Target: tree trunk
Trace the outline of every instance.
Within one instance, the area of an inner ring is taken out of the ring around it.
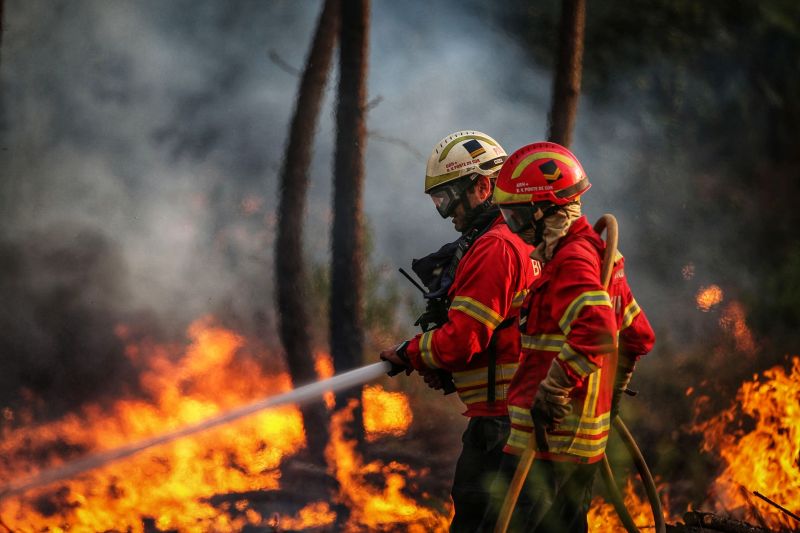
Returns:
[[[334,175],[334,215],[332,237],[332,258],[330,320],[330,338],[332,358],[338,373],[361,365],[363,341],[363,233],[362,197],[366,132],[364,115],[366,96],[367,48],[367,31],[369,8],[369,0],[342,0],[340,48],[340,77],[337,116],[337,134]]]
[[[332,235],[332,257],[330,311],[330,341],[332,360],[337,373],[361,366],[364,339],[363,319],[364,240],[362,198],[366,134],[365,119],[369,0],[341,0],[340,75],[336,123],[337,131],[334,170],[334,215]],[[342,428],[345,435],[363,444],[362,410],[360,404],[353,411],[353,420],[350,428]],[[345,407],[351,398],[358,398],[361,390],[357,388],[337,395],[336,402],[339,409]],[[337,508],[337,530],[343,528],[349,518],[347,505],[339,504]]]
[[[569,148],[571,143],[580,92],[585,23],[585,0],[562,0],[562,9],[559,33],[558,53],[549,121],[550,121],[548,139]]]
[[[275,250],[276,291],[280,337],[286,353],[287,363],[293,383],[297,386],[317,380],[311,343],[308,312],[305,303],[307,282],[303,246],[303,225],[311,152],[317,121],[337,36],[339,9],[339,0],[326,0],[320,16],[312,45],[301,81],[280,176],[280,201],[278,213],[278,229]],[[324,452],[328,437],[328,415],[324,402],[320,401],[301,406],[306,431],[308,450],[312,461],[324,466]]]

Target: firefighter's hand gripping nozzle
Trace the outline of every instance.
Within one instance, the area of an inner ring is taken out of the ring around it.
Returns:
[[[425,332],[439,327],[447,322],[448,304],[446,296],[438,298],[426,298],[426,309],[417,319],[413,325],[418,326]],[[437,369],[432,371],[438,376],[438,380],[445,395],[456,392],[456,388],[451,374],[445,370]],[[425,295],[429,293],[421,286],[402,268],[398,270],[417,288]],[[388,375],[397,375],[391,373]]]

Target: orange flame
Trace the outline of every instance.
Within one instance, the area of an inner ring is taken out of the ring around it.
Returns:
[[[333,473],[340,484],[340,503],[346,504],[351,510],[350,520],[345,528],[346,531],[375,530],[385,530],[402,526],[402,530],[414,533],[424,533],[432,531],[446,531],[449,523],[448,515],[420,505],[405,492],[406,480],[428,475],[427,469],[417,472],[404,465],[393,461],[386,465],[379,461],[375,461],[365,464],[355,450],[356,442],[344,439],[344,427],[353,421],[353,409],[356,404],[352,399],[349,408],[334,414],[331,426],[331,438],[326,454]],[[367,475],[381,473],[385,482],[385,487],[374,487],[365,480]]]
[[[22,530],[84,526],[96,530],[140,528],[143,516],[157,516],[155,525],[161,529],[177,528],[183,531],[234,530],[248,523],[248,517],[235,520],[203,500],[213,494],[259,489],[276,489],[280,485],[278,467],[283,457],[305,446],[300,412],[292,406],[255,415],[245,420],[190,438],[182,439],[114,465],[107,466],[55,487],[24,497],[0,501],[0,515]],[[182,355],[161,346],[129,345],[128,357],[139,358],[148,352],[150,368],[141,375],[141,387],[152,394],[153,402],[130,398],[118,400],[109,410],[95,404],[48,424],[26,426],[0,434],[0,454],[13,460],[0,466],[0,478],[13,479],[32,474],[41,466],[55,466],[60,460],[40,465],[25,459],[26,450],[46,451],[73,448],[82,452],[107,450],[210,417],[225,408],[242,404],[253,397],[253,391],[285,391],[291,387],[287,376],[267,377],[253,360],[236,361],[234,357],[243,344],[242,338],[203,319],[194,323],[189,330],[191,343]],[[36,502],[49,500],[55,502],[47,507]]]
[[[332,377],[335,373],[332,359],[329,353],[319,351],[315,355],[315,370],[320,379],[326,379]],[[332,391],[328,391],[323,394],[323,399],[328,410],[334,409],[335,405],[335,396]]]
[[[402,393],[386,391],[379,385],[365,387],[362,392],[362,396],[364,427],[368,443],[372,442],[383,436],[403,436],[413,420],[413,416],[407,396]]]
[[[306,446],[302,418],[297,407],[288,406],[253,415],[235,423],[166,444],[70,480],[17,497],[0,500],[0,518],[16,531],[64,531],[143,530],[143,517],[153,517],[157,529],[186,532],[237,531],[248,525],[299,529],[330,526],[337,516],[327,501],[309,502],[293,516],[262,516],[245,498],[215,506],[210,499],[215,495],[280,489],[280,462]],[[194,322],[188,331],[190,341],[187,347],[161,345],[146,341],[130,342],[125,353],[145,370],[140,374],[140,388],[148,393],[150,399],[123,397],[110,406],[90,405],[49,423],[0,428],[0,480],[19,479],[88,453],[112,449],[209,418],[220,412],[292,388],[287,374],[267,375],[255,357],[248,357],[245,339],[205,318]],[[342,485],[338,499],[365,507],[351,511],[349,530],[363,530],[364,524],[375,523],[377,513],[389,524],[399,520],[422,532],[431,524],[446,525],[446,509],[440,512],[417,505],[404,489],[406,481],[421,475],[396,462],[386,466],[374,462],[364,465],[351,444],[334,428],[328,459],[348,485]],[[401,406],[403,398],[376,390],[365,394],[365,403],[379,406],[390,400]],[[401,434],[401,424],[374,419],[373,432]],[[363,476],[375,473],[386,474],[384,489],[368,486]],[[8,421],[25,419],[25,414],[4,408],[1,416]],[[127,337],[126,327],[118,327],[117,334]],[[324,372],[324,356],[317,359]]]
[[[724,294],[722,290],[718,285],[713,284],[702,288],[697,292],[696,299],[697,306],[701,311],[706,312],[710,311],[712,307],[720,303],[724,299]]]
[[[715,482],[712,493],[718,510],[740,515],[747,520],[756,520],[755,513],[765,518],[772,528],[798,526],[782,512],[750,494],[757,491],[796,513],[800,510],[800,466],[797,461],[800,456],[800,358],[793,357],[790,372],[779,366],[765,371],[742,385],[737,394],[737,401],[732,407],[707,421],[696,425],[693,429],[704,434],[703,450],[720,454],[726,465],[724,470]],[[744,417],[752,419],[753,429],[745,429]]]
[[[605,502],[601,497],[594,497],[587,518],[590,532],[613,532],[624,531],[624,527],[619,518],[612,504]],[[641,497],[635,489],[632,477],[628,478],[624,494],[624,504],[635,524],[642,530],[652,526],[654,522],[651,506],[646,498]]]

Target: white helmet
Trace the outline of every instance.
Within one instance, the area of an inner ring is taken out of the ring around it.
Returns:
[[[425,192],[431,195],[441,216],[446,218],[451,212],[451,208],[463,193],[456,188],[454,181],[470,175],[474,180],[478,175],[491,176],[500,169],[507,156],[505,150],[491,137],[479,131],[467,130],[453,133],[445,137],[435,146],[427,163],[425,183]],[[441,187],[449,183],[449,187]]]

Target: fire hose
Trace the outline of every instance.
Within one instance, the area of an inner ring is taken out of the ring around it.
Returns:
[[[393,367],[389,361],[381,361],[327,378],[278,395],[270,396],[246,405],[222,413],[200,422],[113,449],[91,454],[60,466],[44,470],[33,476],[25,479],[15,480],[0,486],[0,500],[20,494],[56,482],[75,477],[83,473],[126,458],[150,448],[226,424],[261,411],[288,404],[301,404],[319,397],[329,391],[334,392],[369,382],[391,371]]]
[[[542,425],[534,419],[534,428],[526,448],[522,454],[499,513],[494,532],[503,533],[507,531],[517,500],[534,461],[538,442],[546,442]],[[666,528],[659,496],[654,480],[644,458],[633,437],[619,416],[615,416],[612,423],[632,458],[642,480],[653,515],[656,533],[665,533]],[[607,289],[611,278],[618,242],[618,225],[614,216],[606,213],[595,224],[594,229],[599,234],[606,230],[606,247],[601,272],[601,280],[603,287]],[[607,489],[608,495],[623,525],[628,533],[638,533],[639,530],[624,504],[624,500],[616,484],[607,456],[603,455],[601,474]]]

